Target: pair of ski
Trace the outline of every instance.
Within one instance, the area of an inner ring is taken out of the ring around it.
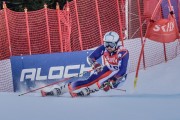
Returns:
[[[47,87],[55,85],[61,83],[65,82],[71,79],[79,76],[80,75],[86,74],[87,73],[91,73],[89,72],[93,71],[93,69],[88,71],[87,71],[83,73],[79,74],[78,75],[67,78],[62,79],[56,82],[54,82],[50,84],[46,85],[42,87],[37,88],[33,90],[30,90],[26,92],[20,94],[17,96],[20,96],[30,93],[34,92],[38,90],[40,90]],[[126,79],[127,74],[123,75],[125,76],[121,76],[123,77],[117,81],[116,80],[116,84],[118,84],[125,81]],[[119,90],[125,92],[127,91],[123,89],[114,88],[114,90]],[[125,80],[124,81],[121,79],[125,78]]]

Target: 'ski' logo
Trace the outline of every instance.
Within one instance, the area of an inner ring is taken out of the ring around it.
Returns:
[[[159,25],[155,25],[153,29],[156,33],[157,32],[161,30],[164,32],[170,32],[174,30],[174,22],[170,22],[168,23],[166,24],[168,25],[162,25],[164,26]]]

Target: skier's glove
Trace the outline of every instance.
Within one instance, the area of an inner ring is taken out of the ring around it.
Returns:
[[[96,62],[95,61],[92,65],[92,69],[96,71],[97,72],[101,72],[103,68],[104,67],[100,64]]]
[[[101,88],[106,92],[110,90],[111,89],[115,88],[117,78],[115,77],[111,77],[111,78],[102,84]]]
[[[108,80],[108,81],[103,83],[101,87],[105,92],[109,91],[109,90],[114,88],[115,81],[113,80]]]
[[[119,77],[115,76],[117,77],[114,76],[112,77],[108,80],[102,84],[101,88],[105,91],[107,92],[108,91],[111,89],[116,88],[118,85],[120,80],[121,82],[122,78],[123,77]]]

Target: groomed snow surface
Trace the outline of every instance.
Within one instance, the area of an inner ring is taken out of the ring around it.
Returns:
[[[139,77],[136,90],[133,88],[133,84],[135,73],[129,74],[126,83],[119,89],[126,89],[126,92],[118,90],[112,90],[108,92],[100,91],[91,95],[87,97],[71,98],[69,94],[65,94],[64,96],[60,97],[41,97],[39,93],[32,93],[21,96],[17,96],[21,93],[0,93],[0,120],[180,120],[180,57],[178,57],[165,63],[160,64],[139,72]]]

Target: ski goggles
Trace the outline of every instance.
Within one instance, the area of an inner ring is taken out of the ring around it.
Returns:
[[[104,45],[107,49],[109,47],[114,48],[116,45],[116,43],[108,42],[104,42]]]

